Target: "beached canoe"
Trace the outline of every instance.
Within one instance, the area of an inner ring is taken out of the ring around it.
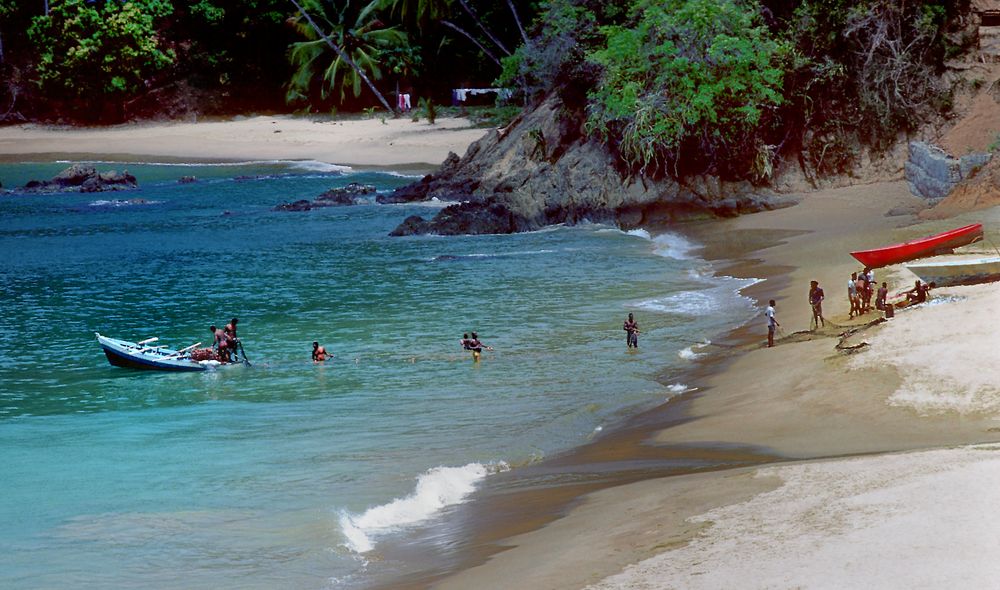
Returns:
[[[161,346],[151,346],[147,344],[158,339],[153,338],[145,341],[133,342],[110,338],[96,332],[96,337],[110,363],[115,366],[147,370],[174,371],[203,371],[221,364],[217,361],[195,361],[191,359],[187,350],[191,348],[179,350],[174,350]]]
[[[915,274],[926,283],[935,282],[938,287],[945,286],[980,284],[1000,280],[1000,257],[986,257],[973,259],[918,263],[905,265],[907,269]]]
[[[869,250],[851,252],[852,256],[867,267],[878,268],[939,254],[949,253],[955,248],[967,245],[983,238],[982,224],[976,223],[931,236],[907,242]]]

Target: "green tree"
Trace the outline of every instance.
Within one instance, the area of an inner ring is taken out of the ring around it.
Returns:
[[[34,18],[28,34],[38,53],[37,80],[43,90],[66,98],[96,100],[106,99],[119,100],[139,92],[147,85],[150,76],[173,63],[173,51],[162,49],[155,27],[155,21],[168,15],[174,10],[168,0],[131,0],[123,3],[110,0],[91,4],[83,0],[52,0],[48,15]]]
[[[756,4],[738,4],[732,0],[663,0],[639,2],[634,13],[635,26],[606,26],[604,46],[590,54],[590,60],[604,68],[600,84],[591,92],[588,129],[616,148],[629,168],[651,174],[704,170],[736,177],[753,172],[764,177],[770,168],[770,148],[760,140],[759,129],[766,128],[776,109],[783,101],[782,88],[785,62],[790,54],[790,46],[771,37],[768,30],[760,23]],[[682,170],[685,157],[697,170]]]
[[[289,84],[288,101],[308,100],[318,76],[320,97],[326,98],[332,90],[338,92],[340,102],[345,99],[349,87],[354,97],[360,96],[363,85],[367,85],[387,110],[393,111],[388,102],[370,79],[380,80],[383,74],[381,60],[384,51],[407,44],[407,35],[395,27],[387,25],[378,15],[378,11],[386,6],[385,0],[372,0],[362,3],[345,0],[338,6],[323,0],[293,0],[301,15],[293,21],[299,33],[308,40],[295,43],[291,46],[290,59],[296,69]]]

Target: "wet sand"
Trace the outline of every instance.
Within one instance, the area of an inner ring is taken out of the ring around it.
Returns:
[[[963,445],[1000,441],[1000,408],[966,403],[962,412],[940,401],[931,410],[895,399],[910,381],[913,363],[932,363],[931,383],[951,374],[951,392],[990,362],[955,370],[955,355],[944,355],[935,363],[925,347],[909,361],[898,350],[917,349],[921,339],[947,347],[953,318],[990,304],[991,288],[1000,304],[1000,287],[986,286],[938,290],[939,301],[947,303],[957,289],[975,292],[966,308],[948,303],[945,318],[933,318],[934,305],[902,310],[892,322],[858,330],[845,344],[870,343],[854,355],[836,350],[840,334],[850,327],[864,327],[875,314],[847,319],[846,278],[861,266],[846,253],[930,234],[968,222],[965,218],[918,224],[913,214],[887,215],[890,210],[915,210],[919,204],[903,183],[886,183],[806,193],[795,207],[686,227],[726,275],[767,278],[744,292],[760,301],[777,300],[777,318],[784,328],[774,349],[763,348],[766,331],[762,320],[735,331],[692,374],[697,390],[631,421],[628,427],[549,463],[568,480],[599,466],[607,476],[582,497],[552,499],[552,520],[542,528],[497,540],[482,535],[457,573],[422,583],[437,588],[584,588],[749,587],[814,587],[860,580],[837,574],[855,564],[860,572],[870,571],[881,549],[872,536],[828,524],[853,519],[863,531],[896,530],[902,543],[892,554],[902,560],[911,546],[937,547],[943,556],[955,552],[954,519],[976,515],[956,510],[933,511],[938,488],[1000,464],[992,447],[968,448]],[[919,580],[947,581],[952,568],[940,568],[940,576],[893,562],[883,565],[896,576],[888,586],[917,587]],[[808,280],[819,280],[826,293],[827,327],[809,333]],[[891,291],[910,285],[914,277],[900,266],[877,270],[877,282],[888,281]],[[918,505],[923,529],[908,529],[894,520],[902,500]],[[982,400],[1000,399],[1000,388],[980,378],[966,384]],[[961,336],[972,343],[963,351],[992,349],[987,327]],[[686,448],[692,463],[660,478],[670,454]],[[485,492],[476,510],[489,510],[502,494],[510,504],[518,492]],[[722,448],[744,457],[728,462],[716,454]],[[769,566],[751,575],[746,564],[759,561]],[[971,573],[972,579],[989,579],[986,565]],[[816,539],[816,546],[802,547],[799,537]],[[783,463],[780,467],[757,468],[759,462]],[[987,238],[996,232],[987,214]],[[823,496],[824,503],[809,503],[809,496]],[[850,552],[861,539],[872,544]],[[822,556],[835,562],[812,563]],[[710,555],[713,566],[699,563]]]

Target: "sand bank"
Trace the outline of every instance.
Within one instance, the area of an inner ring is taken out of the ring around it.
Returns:
[[[487,562],[440,581],[438,588],[581,588],[595,583],[597,588],[854,587],[900,587],[983,586],[997,574],[994,564],[966,556],[996,543],[992,522],[966,526],[999,500],[992,491],[1000,481],[998,447],[968,448],[964,445],[1000,441],[1000,383],[989,352],[998,348],[985,317],[1000,301],[1000,286],[985,286],[938,290],[935,303],[903,310],[889,323],[861,329],[847,343],[869,343],[854,355],[836,350],[838,335],[850,327],[862,328],[873,316],[847,319],[846,279],[861,266],[846,253],[913,238],[965,223],[966,218],[917,225],[915,215],[886,215],[891,211],[917,209],[903,182],[806,193],[795,207],[708,224],[694,231],[712,258],[743,258],[721,263],[726,274],[770,277],[747,291],[760,300],[775,299],[785,335],[772,350],[762,347],[766,330],[762,319],[747,328],[752,341],[697,384],[699,392],[686,399],[688,418],[650,436],[655,444],[676,447],[744,446],[811,463],[740,469],[656,479],[591,493],[566,516],[542,529],[506,540],[501,551]],[[808,280],[816,279],[825,287],[827,327],[809,334]],[[900,266],[877,271],[893,290],[912,283],[913,277]],[[988,214],[986,233],[995,242],[996,227]],[[743,244],[754,249],[735,256],[731,246]],[[967,502],[961,499],[986,489],[990,492]]]
[[[240,161],[265,160],[316,160],[336,164],[359,166],[394,166],[415,165],[426,168],[435,167],[447,157],[449,150],[463,155],[470,143],[482,137],[486,130],[473,127],[468,120],[457,118],[438,119],[434,125],[407,119],[338,120],[302,118],[287,116],[260,116],[228,121],[150,123],[98,128],[59,127],[35,125],[0,127],[0,159],[29,156],[59,156],[68,158],[101,154],[141,160],[151,158]]]

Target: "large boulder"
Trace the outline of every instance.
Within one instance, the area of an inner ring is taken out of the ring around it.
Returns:
[[[605,222],[630,227],[666,221],[742,213],[773,207],[771,198],[748,183],[731,183],[707,176],[681,181],[668,178],[655,179],[624,173],[606,146],[582,134],[583,113],[573,111],[553,97],[503,129],[491,130],[469,147],[463,158],[451,153],[438,170],[414,183],[377,199],[381,204],[433,200],[456,202],[428,220],[415,216],[404,221],[392,234],[434,233],[447,235],[475,233],[507,233],[532,230],[558,223]]]
[[[132,190],[137,189],[138,185],[136,178],[127,172],[110,171],[99,174],[93,166],[75,164],[61,172],[48,181],[32,180],[18,190],[22,192],[37,193],[78,192],[98,192]]]
[[[937,146],[923,142],[914,141],[909,143],[909,156],[905,166],[905,176],[912,194],[930,200],[940,200],[947,196],[953,188],[991,160],[993,154],[985,153],[968,154],[959,158],[955,158]]]
[[[357,183],[351,183],[343,187],[333,188],[323,193],[312,201],[304,200],[299,200],[289,203],[283,203],[274,207],[274,211],[307,211],[317,208],[354,205],[364,202],[364,198],[377,192],[373,185],[364,185]]]

